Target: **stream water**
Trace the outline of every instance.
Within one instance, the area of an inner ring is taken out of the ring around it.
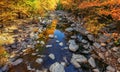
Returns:
[[[67,66],[65,68],[65,72],[78,72],[74,67],[71,63],[70,65],[70,62],[72,54],[68,49],[65,48],[69,48],[68,47],[67,43],[66,45],[67,41],[65,39],[66,36],[65,35],[62,31],[58,30],[55,30],[54,35],[55,36],[58,38],[49,39],[47,44],[52,45],[52,47],[50,48],[45,49],[45,52],[44,50],[46,57],[44,59],[44,63],[43,64],[45,68],[49,68],[51,64],[55,63],[56,62],[61,62],[59,63],[63,62],[67,63]],[[55,55],[55,59],[53,60],[48,57],[48,55],[51,53]],[[60,46],[59,43],[63,43],[63,46]],[[58,41],[60,42],[55,42]]]

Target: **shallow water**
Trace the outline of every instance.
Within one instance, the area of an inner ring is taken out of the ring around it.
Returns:
[[[44,53],[46,56],[44,59],[44,63],[43,64],[45,68],[49,68],[51,64],[55,63],[56,62],[65,62],[65,64],[67,60],[67,66],[65,67],[65,71],[68,72],[77,72],[77,71],[71,63],[70,65],[70,62],[72,54],[67,48],[66,50],[65,47],[69,48],[68,47],[67,43],[66,45],[67,41],[65,39],[66,36],[65,35],[62,31],[58,30],[55,30],[54,35],[55,36],[57,36],[57,38],[49,39],[47,43],[48,44],[53,46],[50,48],[46,48],[44,52]],[[48,57],[48,55],[51,53],[55,55],[55,59],[53,60]],[[59,43],[62,42],[63,44],[63,46],[60,46]],[[57,39],[59,42],[56,42]]]

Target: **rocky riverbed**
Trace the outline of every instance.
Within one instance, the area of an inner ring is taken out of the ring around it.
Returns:
[[[112,32],[107,33],[103,34],[104,33],[97,33],[99,34],[97,37],[88,31],[87,31],[85,27],[84,29],[83,22],[79,20],[81,19],[75,20],[75,17],[71,14],[67,12],[61,11],[54,11],[56,12],[51,12],[45,17],[39,17],[39,22],[35,24],[36,23],[32,23],[28,25],[28,22],[25,22],[14,29],[7,30],[7,32],[12,33],[12,37],[14,38],[14,42],[11,44],[5,44],[3,45],[9,54],[8,60],[6,64],[0,66],[0,72],[119,72],[120,70],[120,49],[119,44],[117,45],[114,44],[114,40],[113,39],[114,37]],[[58,22],[55,21],[56,25],[54,24],[54,20],[58,20],[56,21]],[[110,28],[106,27],[105,31]],[[9,32],[11,30],[12,32]]]

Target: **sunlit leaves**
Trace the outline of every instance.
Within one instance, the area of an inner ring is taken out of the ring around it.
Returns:
[[[58,0],[8,0],[10,1],[6,0],[0,0],[0,12],[1,10],[0,15],[0,19],[1,17],[0,21],[5,23],[6,21],[11,20],[18,18],[23,18],[28,17],[35,16],[38,15],[36,16],[40,15],[38,16],[45,14],[45,12],[49,11],[50,10],[55,10],[55,9],[57,5]]]

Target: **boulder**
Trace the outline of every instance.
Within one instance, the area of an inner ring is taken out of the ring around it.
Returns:
[[[80,63],[84,63],[87,62],[87,58],[82,55],[78,54],[73,54],[72,56],[71,63],[77,68],[81,67]]]
[[[75,40],[69,40],[69,44],[70,42],[69,46],[69,50],[74,52],[78,50],[79,46],[75,43]]]
[[[50,71],[51,72],[65,72],[64,67],[64,66],[57,62],[55,62],[55,63],[51,65],[49,69]]]

